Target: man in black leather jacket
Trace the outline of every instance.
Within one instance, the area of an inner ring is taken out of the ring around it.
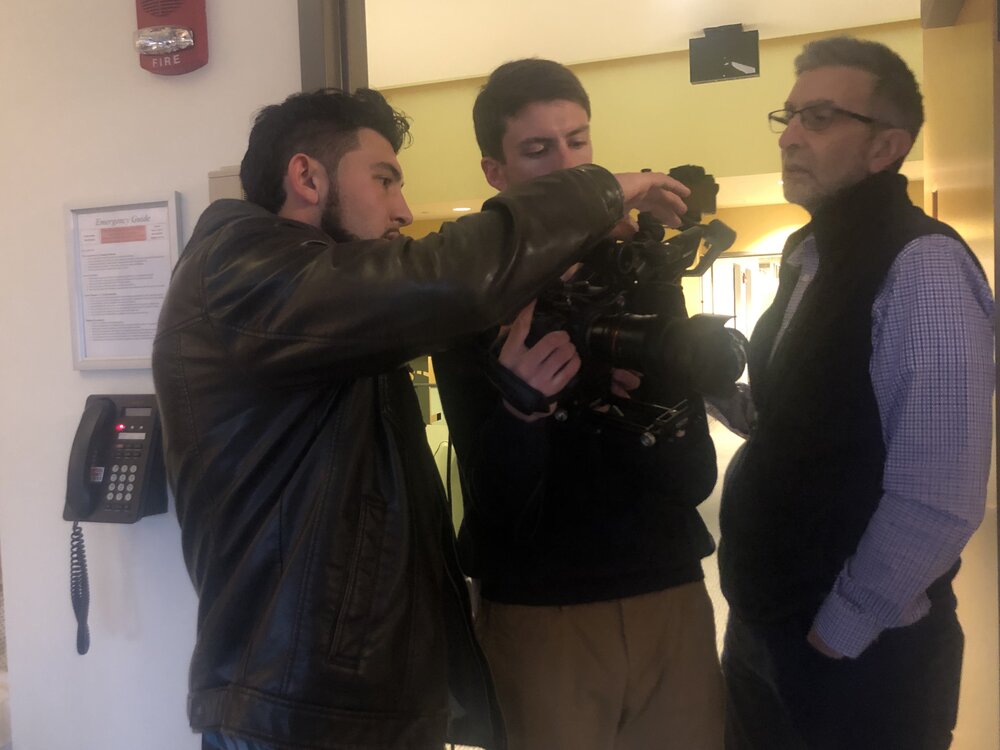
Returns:
[[[480,215],[461,220],[418,242],[399,234],[412,218],[401,192],[402,172],[396,157],[409,126],[375,91],[350,94],[332,90],[295,96],[258,114],[240,172],[248,201],[220,200],[205,210],[172,276],[153,349],[153,373],[163,421],[166,464],[181,526],[184,557],[199,597],[197,640],[190,668],[189,720],[209,748],[440,748],[446,738],[496,749],[506,746],[487,670],[470,631],[467,595],[454,558],[452,531],[405,362],[509,316],[607,232],[629,207],[650,208],[672,222],[683,209],[684,188],[663,174],[613,176],[596,166],[570,170],[491,199]]]
[[[723,690],[711,603],[704,583],[701,559],[714,551],[714,542],[695,507],[710,494],[716,479],[715,455],[700,398],[672,380],[616,369],[607,377],[611,391],[671,406],[688,397],[693,406],[685,434],[642,448],[636,436],[594,421],[588,409],[573,409],[555,419],[551,412],[523,413],[494,386],[486,349],[497,329],[433,358],[446,417],[460,463],[465,514],[459,536],[459,550],[466,573],[480,580],[483,594],[475,629],[491,667],[512,750],[543,750],[551,748],[643,750],[653,747],[722,750]],[[527,59],[506,63],[493,72],[476,101],[473,117],[486,180],[498,191],[591,160],[590,100],[574,73],[551,60]],[[495,357],[513,376],[549,398],[558,394],[582,365],[565,329],[526,341],[534,310],[530,306],[519,315]],[[678,319],[686,316],[681,288],[663,286]]]

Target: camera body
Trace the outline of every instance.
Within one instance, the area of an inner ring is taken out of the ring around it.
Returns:
[[[610,396],[611,368],[633,369],[644,375],[644,382],[655,382],[657,394],[679,394],[680,402],[692,394],[725,395],[732,390],[746,363],[746,340],[737,330],[724,327],[729,317],[710,315],[687,315],[680,284],[683,276],[700,276],[735,239],[735,233],[719,220],[700,225],[701,212],[715,213],[716,183],[701,167],[685,166],[670,171],[693,189],[680,232],[666,240],[663,226],[649,215],[639,214],[639,231],[627,242],[606,241],[593,250],[573,277],[551,286],[538,297],[528,346],[552,330],[567,330],[583,362],[576,379],[557,398],[562,409],[585,408],[589,411],[595,404],[610,403],[633,411],[640,405]],[[651,407],[672,412],[671,423],[675,423],[684,409],[683,403]],[[691,270],[703,242],[707,251]]]

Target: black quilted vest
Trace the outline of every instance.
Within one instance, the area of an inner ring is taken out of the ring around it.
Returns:
[[[951,228],[930,218],[909,201],[904,177],[883,171],[842,192],[816,213],[812,221],[788,239],[783,258],[809,234],[815,234],[820,266],[772,357],[772,348],[799,271],[783,262],[776,299],[757,324],[751,339],[749,370],[758,422],[750,438],[733,459],[723,491],[719,559],[723,590],[733,610],[746,620],[771,621],[814,613],[831,588],[846,559],[853,553],[881,495],[885,451],[878,408],[869,375],[872,329],[871,307],[894,260],[907,243],[923,235],[942,234],[961,240]]]

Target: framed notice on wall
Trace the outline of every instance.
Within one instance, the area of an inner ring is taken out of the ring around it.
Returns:
[[[180,228],[177,211],[178,193],[173,193],[158,199],[111,205],[67,208],[67,240],[74,367],[79,370],[148,368],[160,309],[177,259]]]

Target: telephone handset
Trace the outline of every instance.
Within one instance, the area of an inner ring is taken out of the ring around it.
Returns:
[[[72,447],[68,466],[66,500],[62,518],[74,522],[71,537],[71,598],[78,625],[77,636],[77,652],[82,655],[90,649],[87,617],[89,606],[89,585],[83,536],[79,521],[133,523],[143,516],[166,512],[167,500],[158,411],[154,394],[139,395],[92,395],[88,397]]]
[[[104,397],[92,397],[88,400],[75,437],[69,461],[67,483],[66,507],[64,513],[64,520],[79,520],[91,516],[96,509],[102,487],[98,472],[104,471],[101,461],[100,451],[102,444],[98,439],[100,435],[107,434],[116,412],[114,402]]]

